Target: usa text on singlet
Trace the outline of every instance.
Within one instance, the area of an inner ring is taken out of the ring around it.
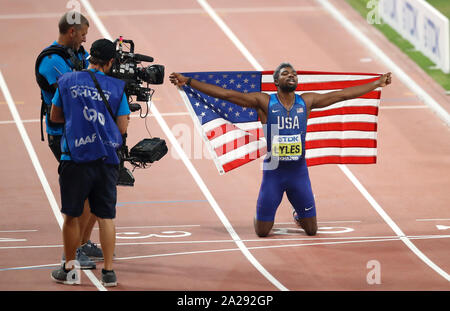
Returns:
[[[289,111],[282,105],[278,98],[277,94],[271,94],[268,109],[267,123],[264,127],[267,143],[267,154],[266,159],[273,157],[277,157],[279,161],[298,161],[304,157],[307,120],[307,112],[305,103],[300,95],[295,95],[295,102]]]

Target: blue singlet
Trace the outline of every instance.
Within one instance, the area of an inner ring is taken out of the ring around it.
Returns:
[[[306,133],[307,111],[306,105],[300,95],[296,95],[295,102],[289,111],[281,104],[276,94],[272,94],[270,100],[268,108],[267,123],[264,127],[267,144],[267,155],[264,161],[263,177],[257,203],[256,219],[260,221],[274,221],[277,208],[281,202],[284,192],[286,192],[288,198],[299,218],[307,218],[316,216],[315,203],[305,158],[305,143]]]

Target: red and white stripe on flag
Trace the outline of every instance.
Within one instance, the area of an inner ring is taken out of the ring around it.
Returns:
[[[369,164],[376,163],[377,151],[377,126],[379,105],[381,96],[381,87],[358,98],[340,102],[325,108],[312,110],[307,121],[307,132],[305,144],[306,153],[305,155],[308,166],[323,164]],[[380,76],[379,74],[361,73],[341,73],[331,72],[297,71],[299,83],[296,91],[297,95],[307,92],[325,93],[363,84],[377,80]],[[262,81],[262,90],[271,93],[277,92],[273,80],[273,71],[263,72]]]
[[[378,110],[381,94],[381,89],[377,89],[356,99],[343,101],[321,109],[312,109],[307,122],[306,151],[305,155],[308,166],[324,164],[365,164],[376,163],[377,149],[377,126]],[[209,147],[218,170],[222,174],[254,160],[266,154],[266,142],[261,123],[256,121],[233,123],[225,117],[219,117],[204,124],[198,123],[198,118],[185,92],[181,89],[181,94],[194,120],[202,133],[205,142]],[[297,95],[307,92],[325,93],[371,82],[379,78],[380,74],[322,72],[308,71],[297,71],[299,83],[296,91]],[[261,77],[261,91],[271,95],[277,91],[273,79],[273,71],[263,71]]]
[[[220,173],[224,173],[257,159],[266,154],[266,140],[264,136],[262,125],[259,121],[240,123],[234,124],[222,118],[218,118],[203,125],[203,129],[206,136],[207,142],[210,146],[210,150],[212,150],[213,157]]]

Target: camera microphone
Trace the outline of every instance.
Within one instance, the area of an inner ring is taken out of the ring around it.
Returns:
[[[137,61],[152,62],[154,61],[154,58],[146,55],[139,54],[135,53],[137,54],[134,54],[134,57]]]

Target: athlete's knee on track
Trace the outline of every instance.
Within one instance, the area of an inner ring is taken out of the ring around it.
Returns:
[[[317,233],[317,228],[313,228],[311,229],[305,229],[305,233],[309,236],[315,236]]]
[[[263,238],[263,237],[267,237],[270,231],[271,230],[267,231],[258,231],[255,227],[255,231],[258,237]]]
[[[255,233],[256,233],[258,237],[267,237],[269,234],[273,226],[273,222],[262,221],[258,221],[255,216],[254,221],[254,225]]]
[[[271,230],[271,228],[265,228],[260,226],[254,225],[255,233],[256,233],[258,237],[267,237],[269,234]]]
[[[301,227],[305,232],[308,236],[315,236],[317,233],[318,229],[317,222],[315,217],[311,218],[307,218],[301,219],[296,220],[297,225]]]
[[[313,224],[315,223],[311,224],[304,224],[302,227],[307,235],[310,236],[315,236],[317,233],[318,227],[317,229],[317,224]]]

